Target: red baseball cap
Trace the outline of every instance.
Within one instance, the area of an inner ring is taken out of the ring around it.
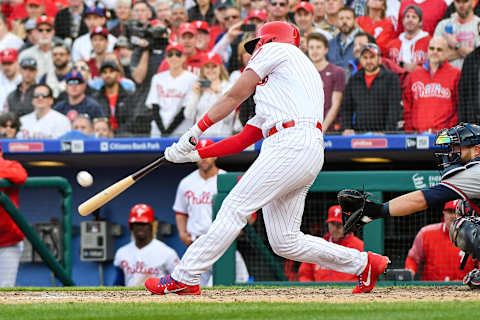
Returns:
[[[14,49],[3,49],[5,50],[0,51],[0,62],[3,63],[11,63],[17,61],[18,56],[18,52]]]
[[[452,200],[454,201],[450,201],[446,203],[445,204],[443,210],[455,210],[459,201],[460,200]]]
[[[197,33],[197,27],[192,23],[184,23],[180,25],[178,31],[179,36],[181,36],[186,33],[192,33],[190,34],[196,35]]]
[[[181,44],[177,42],[171,42],[166,48],[166,52],[169,52],[171,50],[176,50],[182,53],[184,53],[184,46]]]
[[[202,66],[203,66],[208,63],[214,63],[215,65],[219,65],[223,64],[222,58],[216,53],[212,52],[209,52],[204,56]]]
[[[210,32],[210,28],[209,24],[205,21],[201,20],[195,20],[197,21],[193,21],[193,23],[196,27],[197,31],[201,30],[206,32],[208,33]]]
[[[149,205],[145,204],[136,204],[131,208],[130,212],[129,221],[128,219],[129,228],[131,223],[150,223],[154,221],[154,214],[153,210]]]
[[[44,15],[38,18],[37,17],[36,23],[36,27],[37,27],[41,24],[47,24],[51,26],[55,25],[54,24],[53,19],[47,16]]]
[[[214,144],[215,142],[213,140],[209,139],[200,139],[197,144],[195,148],[195,150],[203,149],[204,148]]]
[[[256,9],[258,10],[253,10],[248,13],[246,20],[248,21],[253,18],[259,19],[260,20],[264,22],[267,22],[267,12],[264,10],[260,10]]]
[[[44,1],[42,0],[27,0],[26,3],[26,5],[32,4],[33,5],[40,6],[44,4]]]
[[[92,37],[96,35],[101,35],[108,39],[109,31],[104,27],[99,27],[101,26],[94,28],[93,28],[90,33],[90,37]]]
[[[300,1],[296,6],[294,10],[295,12],[301,9],[302,9],[313,14],[314,12],[314,8],[309,2],[305,1]]]
[[[328,217],[326,221],[326,223],[333,222],[337,222],[342,223],[342,210],[340,206],[338,205],[334,205],[330,207],[328,211]]]

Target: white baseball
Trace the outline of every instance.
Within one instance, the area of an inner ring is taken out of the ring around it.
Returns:
[[[78,184],[82,186],[83,187],[88,187],[92,185],[93,183],[93,177],[89,172],[85,171],[82,171],[78,172],[76,177]]]

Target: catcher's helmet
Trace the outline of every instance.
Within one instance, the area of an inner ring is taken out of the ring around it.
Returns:
[[[452,146],[472,146],[480,144],[480,125],[465,123],[461,123],[449,129],[443,129],[439,131],[436,137],[435,144],[436,145],[441,147],[441,152],[436,152],[435,155],[440,169],[443,170],[453,165],[460,165],[462,162],[460,152],[452,152]]]
[[[275,21],[264,24],[257,32],[255,38],[245,43],[244,47],[247,52],[251,54],[258,48],[269,42],[276,42],[287,43],[292,44],[299,47],[300,41],[300,36],[299,32],[297,28],[291,24],[285,22]]]
[[[128,222],[129,228],[131,227],[131,223],[150,223],[154,221],[154,214],[153,210],[149,205],[145,204],[136,204],[131,208]]]

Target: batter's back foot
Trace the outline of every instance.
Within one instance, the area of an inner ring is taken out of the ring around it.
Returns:
[[[201,291],[199,285],[190,286],[182,283],[172,278],[170,274],[160,278],[148,278],[145,282],[145,286],[147,290],[156,295],[163,295],[169,293],[174,293],[180,295],[200,295]]]
[[[362,273],[358,277],[358,285],[354,288],[352,292],[353,294],[360,293],[368,293],[372,291],[380,275],[384,273],[390,261],[388,257],[377,254],[372,252],[368,252],[368,262],[366,267]]]

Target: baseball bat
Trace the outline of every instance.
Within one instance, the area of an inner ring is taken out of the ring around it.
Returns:
[[[80,215],[84,216],[88,215],[110,201],[128,188],[133,184],[163,164],[168,162],[163,155],[162,157],[147,165],[131,175],[119,181],[98,193],[84,202],[78,207],[78,211]]]

